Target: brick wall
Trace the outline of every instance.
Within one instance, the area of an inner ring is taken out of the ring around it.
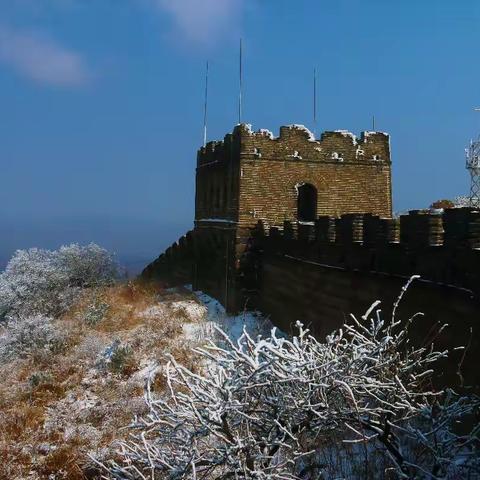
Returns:
[[[335,268],[298,258],[277,255],[267,252],[262,261],[257,302],[255,306],[271,318],[273,322],[286,332],[294,332],[294,324],[298,320],[311,329],[319,339],[348,322],[352,312],[359,319],[376,299],[383,301],[381,307],[383,318],[388,318],[391,313],[393,304],[407,280],[405,277]],[[410,342],[419,346],[434,337],[441,325],[450,325],[434,340],[438,350],[450,350],[458,346],[470,346],[463,361],[462,372],[465,385],[474,386],[479,392],[480,372],[477,367],[480,356],[480,334],[478,322],[480,315],[480,305],[478,297],[474,298],[469,292],[452,286],[417,280],[410,286],[397,312],[397,319],[402,320],[404,325],[411,316],[418,312],[424,312],[423,316],[418,317],[409,331]],[[458,366],[462,359],[464,351],[452,351],[448,359],[443,360],[435,370],[436,385],[458,388],[462,386],[462,378],[457,374]]]

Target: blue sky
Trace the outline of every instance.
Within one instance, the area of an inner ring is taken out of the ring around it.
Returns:
[[[0,256],[8,256],[14,249],[35,246],[55,247],[63,242],[95,240],[124,256],[149,259],[193,225],[195,152],[202,141],[203,79],[205,60],[210,59],[209,139],[221,138],[236,122],[238,37],[244,38],[245,78],[244,119],[257,128],[268,128],[277,133],[279,125],[294,123],[312,124],[311,89],[313,67],[317,67],[319,130],[348,129],[356,133],[371,128],[371,117],[375,113],[377,129],[391,133],[395,211],[428,206],[433,200],[467,193],[468,179],[464,166],[464,146],[480,132],[480,114],[472,110],[480,104],[480,63],[477,58],[480,35],[480,1],[406,0],[311,0],[0,0],[0,219],[2,227]]]

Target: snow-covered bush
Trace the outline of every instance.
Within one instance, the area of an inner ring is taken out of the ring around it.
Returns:
[[[97,324],[105,318],[105,316],[110,308],[110,305],[106,302],[99,299],[95,299],[92,303],[88,304],[85,310],[81,316],[86,324],[91,327],[95,326]]]
[[[62,246],[56,253],[58,265],[67,273],[70,286],[76,286],[84,288],[111,284],[119,276],[119,268],[112,255],[105,249],[93,243],[86,246],[81,246],[77,244],[73,244],[66,246]]]
[[[225,333],[222,346],[213,343],[195,350],[200,356],[197,363],[207,365],[207,370],[200,374],[180,365],[173,359],[156,374],[165,374],[168,393],[160,396],[152,391],[153,377],[147,387],[146,398],[149,414],[132,425],[131,440],[120,443],[120,461],[103,464],[107,478],[128,479],[240,479],[273,480],[335,478],[476,478],[480,473],[478,426],[470,433],[460,434],[450,426],[478,410],[478,400],[459,398],[448,392],[432,392],[430,381],[434,364],[447,353],[428,348],[412,348],[408,342],[408,327],[415,317],[406,323],[395,319],[395,310],[390,320],[383,320],[376,301],[361,319],[354,318],[320,343],[298,322],[298,335],[290,339],[277,337],[274,329],[269,337],[253,339],[247,332],[235,343]]]
[[[12,320],[7,323],[0,338],[0,360],[7,361],[19,357],[26,357],[36,352],[55,353],[61,351],[65,344],[65,340],[62,334],[53,324],[51,318],[40,316],[31,317]]]
[[[118,276],[118,267],[111,254],[97,245],[80,246],[76,244],[72,244],[53,251],[38,249],[18,250],[8,263],[4,272],[0,274],[0,317],[12,318],[42,314],[50,316],[56,316],[64,312],[72,303],[82,288],[110,284]]]

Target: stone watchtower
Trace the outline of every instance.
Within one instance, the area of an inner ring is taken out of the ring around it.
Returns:
[[[213,295],[232,310],[238,302],[238,275],[240,271],[240,260],[253,229],[261,220],[266,228],[283,225],[284,221],[299,222],[312,222],[320,215],[338,216],[351,213],[368,213],[388,218],[392,216],[391,169],[389,135],[379,132],[363,132],[358,140],[352,133],[342,130],[323,133],[317,141],[309,130],[299,125],[283,126],[277,138],[268,130],[253,132],[249,124],[236,125],[232,133],[226,135],[223,141],[210,142],[198,151],[196,175],[195,235],[195,264],[193,276],[195,286]]]

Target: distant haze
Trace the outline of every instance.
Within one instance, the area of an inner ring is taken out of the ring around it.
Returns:
[[[38,220],[27,222],[16,220],[7,221],[3,233],[0,238],[0,268],[3,269],[15,250],[36,247],[42,248],[55,249],[65,244],[74,243],[86,244],[95,242],[116,254],[118,260],[127,270],[130,276],[137,274],[151,261],[155,258],[168,246],[191,227],[189,224],[160,224],[156,222],[148,222],[129,219],[125,220],[104,218],[58,218],[42,221]]]

